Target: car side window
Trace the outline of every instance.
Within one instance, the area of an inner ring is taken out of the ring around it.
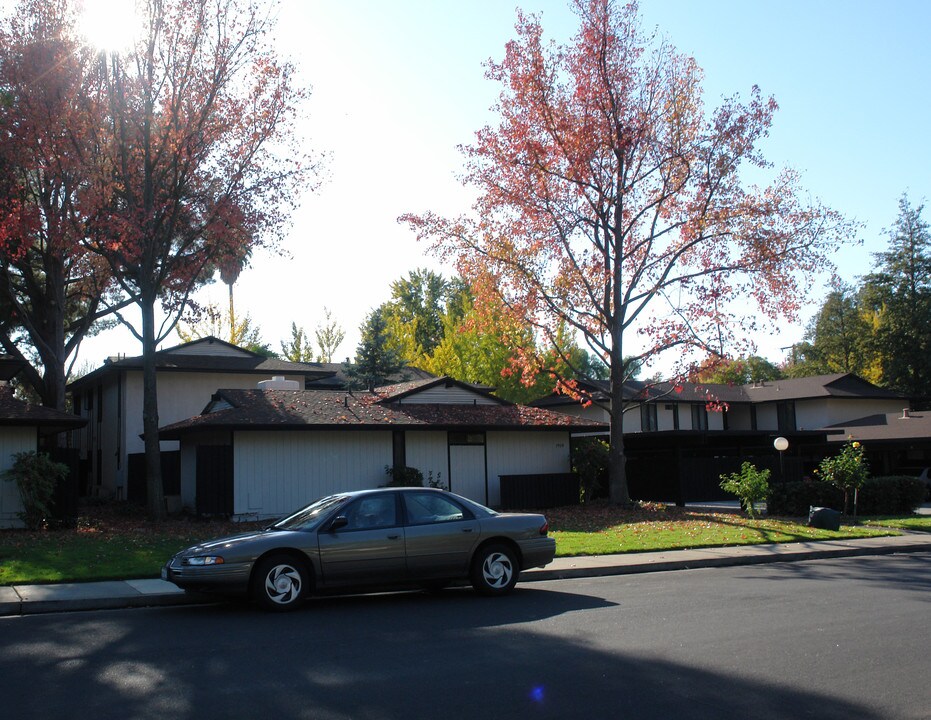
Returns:
[[[393,527],[398,525],[397,506],[394,493],[371,496],[361,498],[348,506],[344,514],[349,523],[343,529],[348,530],[375,529]]]
[[[454,502],[436,493],[404,493],[405,507],[409,524],[414,525],[428,524],[459,521],[465,519],[471,519],[472,514]]]

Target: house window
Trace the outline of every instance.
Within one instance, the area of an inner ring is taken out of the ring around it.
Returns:
[[[679,404],[673,404],[672,406],[673,420],[673,424],[674,430],[680,430],[679,409]]]
[[[691,410],[692,430],[708,431],[708,413],[706,405],[702,404],[691,404]]]
[[[641,420],[641,430],[645,432],[655,431],[658,429],[657,414],[657,408],[655,404],[641,404],[640,408]]]
[[[792,431],[796,430],[796,422],[795,405],[794,401],[786,401],[777,403],[777,425],[779,431]]]
[[[485,445],[485,437],[484,433],[449,432],[448,435],[448,445]]]
[[[757,418],[757,410],[756,406],[750,406],[750,419],[751,427],[750,429],[754,431],[758,429]]]

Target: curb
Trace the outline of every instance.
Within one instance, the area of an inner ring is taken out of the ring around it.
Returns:
[[[530,569],[521,573],[521,582],[535,582],[737,566],[792,562],[823,559],[928,552],[931,548],[931,533],[904,533],[900,535],[845,541],[816,541],[797,543],[678,550],[614,555],[557,558],[545,568]],[[203,605],[227,602],[227,597],[186,592],[169,582],[157,579],[60,584],[0,586],[0,616],[14,616],[94,610]]]
[[[931,542],[905,544],[893,546],[817,548],[794,549],[788,552],[768,551],[754,553],[724,554],[714,549],[687,551],[675,551],[694,553],[696,557],[684,558],[667,557],[673,553],[656,553],[657,558],[634,563],[555,567],[549,567],[527,570],[521,574],[521,582],[528,582],[613,576],[712,568],[745,566],[850,557],[916,553],[931,550]],[[783,547],[779,545],[747,546],[770,549]],[[575,558],[562,558],[562,560],[572,560]]]

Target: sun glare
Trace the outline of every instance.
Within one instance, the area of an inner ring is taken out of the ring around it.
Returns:
[[[137,0],[83,0],[80,16],[80,31],[88,44],[103,50],[113,52],[124,50],[132,46],[135,38],[140,29],[140,21],[137,11]]]

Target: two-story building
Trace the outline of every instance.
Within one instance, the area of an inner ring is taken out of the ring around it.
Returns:
[[[683,383],[679,384],[630,382],[624,386],[624,429],[629,483],[633,497],[677,502],[723,497],[718,486],[720,474],[736,471],[745,459],[772,470],[774,478],[799,479],[811,473],[823,457],[836,453],[841,444],[851,438],[864,442],[873,474],[889,474],[908,468],[931,466],[931,414],[910,412],[908,397],[876,386],[850,373],[762,382],[739,386]],[[609,422],[607,383],[586,386],[596,401],[586,407],[566,396],[552,395],[533,404],[567,414]],[[788,449],[780,453],[773,445],[777,436],[787,439]]]

